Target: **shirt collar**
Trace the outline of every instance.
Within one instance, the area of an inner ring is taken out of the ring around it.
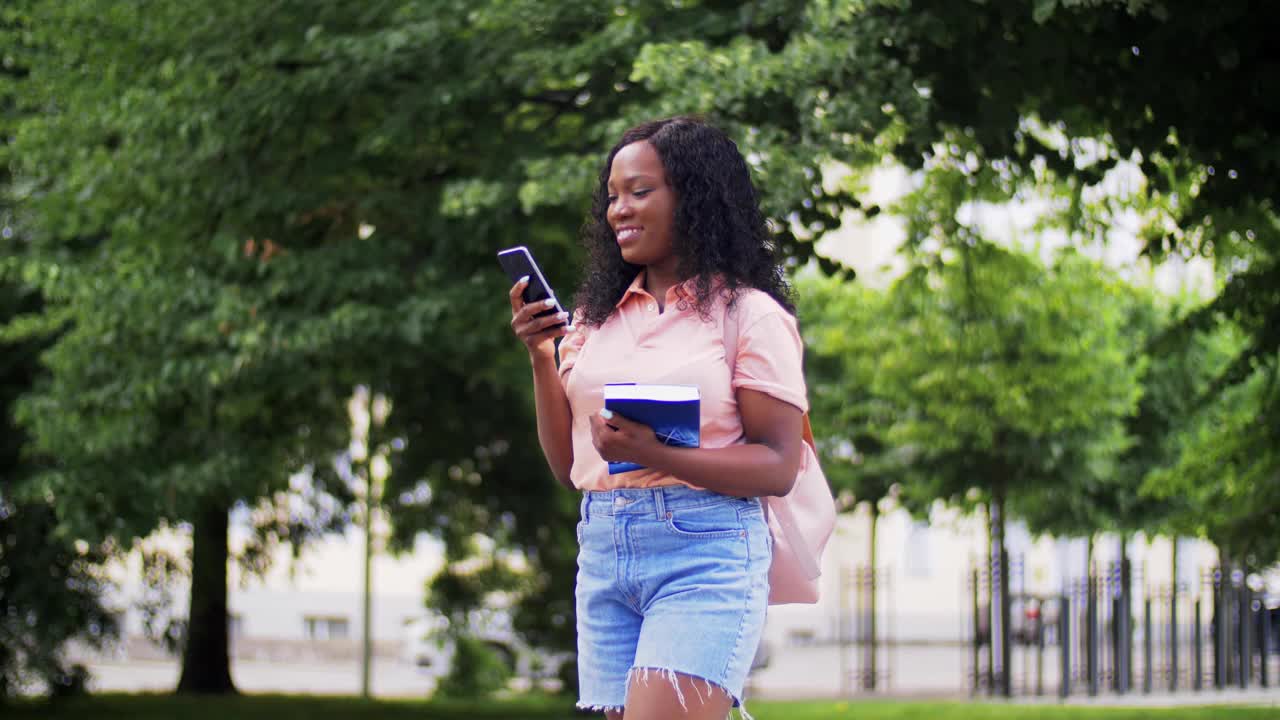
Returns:
[[[636,276],[615,305],[616,309],[620,307],[628,300],[631,295],[636,294],[644,296],[650,295],[644,288],[644,282],[646,275],[645,271],[641,270]]]
[[[615,308],[620,308],[633,295],[652,298],[651,294],[644,288],[644,284],[646,276],[646,271],[642,269],[636,276],[624,292],[619,301],[615,304]],[[691,297],[695,294],[694,284],[697,278],[691,278],[669,289],[668,293],[675,293],[676,298]],[[713,280],[712,287],[719,288],[724,282],[723,277],[717,274]]]
[[[625,291],[615,307],[621,307],[633,294],[653,299],[652,295],[644,288],[646,270],[641,270]],[[673,294],[676,299],[693,295],[693,279],[677,284],[668,290],[668,300]]]

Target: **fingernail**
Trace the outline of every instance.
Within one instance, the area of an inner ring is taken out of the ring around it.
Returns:
[[[602,409],[599,414],[603,418],[607,420],[613,419],[613,412],[607,409]]]
[[[551,308],[556,306],[556,301],[554,298],[550,298],[544,301],[544,307]]]
[[[570,324],[565,326],[566,333],[567,332],[573,332],[577,329],[574,325]]]
[[[524,284],[528,282],[529,280],[529,276],[525,275],[527,276],[522,276],[518,281],[519,284]]]
[[[556,315],[557,319],[562,320],[567,320],[568,318],[568,313],[566,312],[561,312]]]

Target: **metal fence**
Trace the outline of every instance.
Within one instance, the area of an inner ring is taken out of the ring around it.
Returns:
[[[855,568],[843,570],[841,574],[841,606],[839,634],[840,681],[842,693],[885,691],[892,688],[895,638],[892,576],[885,567],[873,571],[867,566],[861,565]]]
[[[969,584],[972,615],[968,683],[971,694],[1056,695],[1173,691],[1252,686],[1273,687],[1280,669],[1280,609],[1268,609],[1239,572],[1224,574],[1216,568],[1204,569],[1196,583],[1149,585],[1125,563],[1112,563],[1084,578],[1067,584],[1060,594],[1040,595],[1026,592],[1022,559],[1007,563],[1010,572],[1008,649],[1003,647],[997,565],[972,569]],[[1126,586],[1141,592],[1138,600],[1125,597]]]

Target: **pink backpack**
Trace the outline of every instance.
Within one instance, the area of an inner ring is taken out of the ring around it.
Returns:
[[[769,575],[770,589],[769,604],[816,603],[820,596],[821,555],[834,529],[836,514],[834,500],[821,467],[807,412],[803,419],[804,454],[793,489],[785,497],[768,496],[762,498],[766,517],[773,539],[773,557]],[[735,367],[738,332],[737,321],[730,312],[725,312],[724,328],[726,360],[732,373]]]

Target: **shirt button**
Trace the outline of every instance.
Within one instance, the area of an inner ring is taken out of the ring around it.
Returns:
[[[647,310],[651,312],[655,311],[656,309],[656,305],[650,302],[647,306]]]

